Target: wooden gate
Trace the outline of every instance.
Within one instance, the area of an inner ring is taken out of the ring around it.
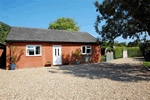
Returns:
[[[111,52],[107,51],[106,54],[106,61],[109,61],[114,59],[112,50]]]

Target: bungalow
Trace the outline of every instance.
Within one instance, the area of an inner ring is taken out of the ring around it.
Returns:
[[[82,63],[91,62],[95,63],[96,62],[100,62],[101,60],[101,46],[100,46],[96,43],[96,39],[88,33],[86,32],[82,32],[70,31],[62,30],[42,29],[32,28],[16,27],[12,27],[9,32],[7,37],[5,41],[6,41],[6,69],[8,70],[10,67],[10,59],[7,58],[10,57],[11,53],[10,50],[11,52],[10,46],[15,46],[21,49],[24,49],[23,54],[22,56],[21,54],[20,60],[15,64],[17,65],[16,68],[19,69],[25,68],[40,67],[44,67],[47,61],[51,61],[52,63],[52,65],[63,65],[66,59],[69,60],[69,64],[73,64],[75,62],[75,58],[73,55],[74,51],[78,51],[81,52],[81,56],[80,61]]]

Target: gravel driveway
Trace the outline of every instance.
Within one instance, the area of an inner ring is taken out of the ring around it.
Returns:
[[[6,70],[0,69],[0,100],[10,99],[29,100],[37,100],[41,99],[46,100],[53,100],[51,99],[59,100],[61,99],[70,100],[74,99],[79,100],[99,100],[97,99],[104,100],[116,99],[123,100],[149,100],[150,98],[150,72],[146,71],[141,67],[141,63],[130,58],[126,58],[124,59],[120,59],[113,61],[115,60],[105,63],[96,63],[75,65],[63,66],[48,67],[40,68],[20,69],[12,71],[13,70]],[[131,62],[132,59],[132,63],[129,64],[125,62]]]

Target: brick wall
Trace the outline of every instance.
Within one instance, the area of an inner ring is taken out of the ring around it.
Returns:
[[[24,51],[23,53],[25,53],[21,56],[20,60],[16,63],[16,69],[28,68],[39,67],[44,67],[47,61],[51,61],[53,64],[53,45],[61,45],[62,62],[63,65],[65,60],[65,59],[69,59],[71,63],[70,64],[74,62],[75,62],[75,57],[71,54],[76,50],[82,51],[81,50],[81,46],[84,45],[91,45],[92,47],[92,55],[91,60],[92,58],[92,62],[100,62],[101,60],[101,50],[100,50],[101,48],[96,44],[84,44],[68,43],[42,43],[38,42],[40,43],[34,42],[21,42],[23,43],[17,42],[12,42],[11,44],[12,46],[16,46],[20,49],[24,49]],[[40,56],[26,56],[26,45],[41,45],[41,49],[42,55]],[[8,70],[10,67],[10,59],[7,58],[10,56],[10,43],[8,43],[10,42],[6,43],[6,69]],[[82,59],[79,60],[82,62]],[[86,56],[88,55],[83,55]]]

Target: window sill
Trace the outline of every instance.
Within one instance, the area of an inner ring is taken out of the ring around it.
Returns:
[[[91,53],[89,54],[81,54],[84,55],[93,55]]]

